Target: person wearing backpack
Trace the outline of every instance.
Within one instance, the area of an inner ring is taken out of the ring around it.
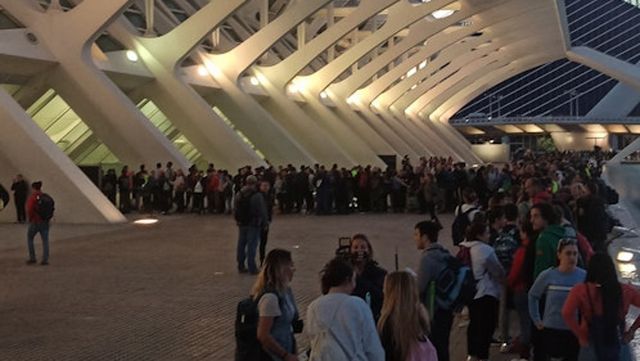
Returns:
[[[449,352],[449,343],[450,333],[453,321],[453,310],[448,308],[444,308],[436,302],[430,302],[430,299],[434,299],[435,295],[429,294],[435,292],[435,284],[440,275],[453,270],[449,269],[451,262],[454,258],[438,241],[439,231],[443,228],[438,221],[423,221],[416,224],[414,228],[414,239],[418,250],[422,252],[417,272],[418,278],[418,287],[421,299],[431,316],[431,332],[430,339],[437,351],[439,361],[449,361],[450,357]]]
[[[632,357],[629,342],[634,338],[635,332],[640,326],[640,316],[636,318],[632,325],[627,329],[625,323],[625,318],[629,311],[630,304],[640,308],[640,292],[631,285],[619,283],[613,260],[607,253],[597,253],[590,259],[585,282],[578,284],[570,291],[562,310],[562,316],[567,325],[577,338],[580,346],[578,361],[632,361]]]
[[[457,246],[464,241],[466,229],[474,219],[476,215],[481,209],[478,203],[478,198],[476,192],[471,188],[469,187],[464,189],[463,196],[464,203],[460,205],[456,208],[454,213],[455,217],[452,226],[451,232],[453,240],[453,244]]]
[[[493,248],[488,245],[490,234],[489,226],[483,222],[476,222],[471,223],[466,233],[466,240],[460,244],[461,252],[468,250],[470,264],[474,277],[477,281],[477,290],[474,298],[469,307],[469,314],[470,320],[467,331],[467,343],[469,360],[488,360],[491,341],[497,324],[499,299],[505,274],[504,270],[497,257]]]
[[[267,254],[264,265],[253,286],[251,298],[256,306],[258,317],[256,331],[254,335],[258,343],[238,344],[237,356],[244,352],[245,357],[236,357],[236,361],[298,361],[294,332],[301,333],[302,329],[294,296],[290,286],[295,270],[294,264],[290,252],[282,249],[274,249]],[[253,347],[261,347],[261,350],[246,350],[244,346]],[[244,351],[259,351],[245,353]]]
[[[49,220],[53,217],[54,207],[54,201],[49,195],[41,191],[42,185],[41,181],[32,182],[32,193],[27,202],[26,208],[27,208],[28,223],[27,240],[28,244],[29,258],[26,263],[29,265],[35,264],[37,262],[34,244],[34,239],[37,234],[40,234],[43,246],[43,253],[41,265],[49,265]]]
[[[257,188],[257,178],[253,175],[246,178],[245,185],[238,194],[236,198],[236,203],[234,208],[235,212],[234,216],[238,226],[239,234],[237,248],[237,265],[239,273],[245,273],[258,274],[255,258],[262,228],[268,225],[268,215],[266,203],[263,197]],[[245,259],[248,263],[245,267]]]
[[[405,271],[396,271],[387,275],[384,282],[384,301],[381,316],[377,326],[385,351],[386,361],[438,361],[436,350],[429,339],[429,319],[426,309],[420,300],[419,293],[415,276]]]

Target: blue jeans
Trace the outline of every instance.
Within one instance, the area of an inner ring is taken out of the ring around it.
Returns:
[[[248,267],[249,272],[257,272],[257,268],[255,260],[256,251],[260,237],[260,227],[254,226],[239,226],[239,237],[237,247],[237,257],[238,269],[241,270],[245,268],[245,259],[247,259]]]
[[[49,222],[43,223],[29,223],[28,228],[27,236],[29,255],[29,260],[36,260],[34,241],[35,236],[39,233],[41,235],[43,246],[43,256],[42,261],[48,261],[49,255]]]

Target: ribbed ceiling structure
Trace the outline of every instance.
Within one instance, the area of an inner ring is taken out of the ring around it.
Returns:
[[[7,166],[0,171],[0,181],[16,173],[55,180],[56,193],[69,196],[78,207],[60,217],[79,222],[117,222],[123,219],[76,166],[133,166],[170,161],[185,170],[191,163],[201,166],[209,162],[232,171],[243,165],[336,163],[346,167],[361,164],[384,166],[383,156],[447,156],[473,163],[481,161],[464,137],[448,123],[456,113],[480,111],[488,90],[517,76],[541,77],[540,69],[556,69],[569,59],[574,78],[588,75],[595,80],[577,80],[576,93],[615,91],[613,80],[639,91],[640,79],[637,68],[636,31],[621,40],[599,41],[599,28],[604,22],[585,17],[587,1],[535,0],[358,0],[109,0],[0,0],[0,122],[5,130],[0,136],[0,158]],[[557,98],[540,108],[540,100],[518,114],[552,114],[564,105]],[[504,112],[516,112],[524,94],[504,90]],[[618,23],[637,13],[612,10],[601,15]],[[627,9],[638,9],[619,0]]]

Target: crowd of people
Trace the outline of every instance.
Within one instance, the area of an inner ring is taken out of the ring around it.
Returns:
[[[640,308],[640,291],[618,282],[614,263],[607,253],[607,236],[616,222],[606,211],[607,204],[617,203],[618,194],[601,180],[601,166],[611,155],[596,149],[592,152],[527,153],[500,167],[491,165],[472,167],[444,158],[421,158],[415,166],[406,156],[399,170],[358,167],[351,169],[322,167],[241,168],[235,177],[211,165],[205,172],[192,167],[186,174],[167,163],[147,173],[144,165],[135,173],[124,167],[119,177],[110,169],[100,184],[104,192],[124,212],[135,211],[233,213],[238,226],[237,272],[257,275],[251,298],[259,317],[253,334],[261,359],[298,361],[298,351],[294,334],[305,330],[310,339],[309,360],[446,360],[450,359],[449,337],[455,317],[468,318],[467,335],[468,360],[488,360],[491,343],[502,342],[504,352],[517,354],[520,360],[631,360],[629,344],[640,324],[640,317],[630,326],[624,320],[631,304]],[[320,274],[322,295],[310,304],[303,324],[290,283],[295,271],[291,252],[278,248],[267,253],[268,233],[274,210],[284,214],[299,212],[322,214],[361,212],[419,212],[429,216],[414,226],[414,242],[421,254],[416,270],[388,272],[375,261],[372,244],[364,233],[350,238],[348,249],[327,262]],[[39,233],[43,240],[42,265],[48,264],[48,230],[54,207],[53,199],[42,191],[42,182],[34,182],[29,197],[24,178],[17,176],[11,188],[15,197],[18,223],[28,219],[29,264],[37,263],[32,239]],[[451,240],[457,250],[453,253],[439,241],[442,227],[437,213],[452,211]],[[518,320],[518,333],[511,334],[510,318],[514,314]]]
[[[436,214],[414,226],[414,241],[421,255],[415,272],[408,270],[387,273],[374,259],[372,246],[365,234],[357,234],[351,238],[348,252],[339,254],[325,265],[321,273],[322,295],[307,308],[305,330],[310,340],[308,355],[310,360],[450,360],[449,336],[455,317],[468,318],[467,335],[468,360],[488,360],[491,343],[502,343],[502,352],[519,355],[515,360],[631,360],[629,344],[640,324],[640,316],[631,326],[624,323],[630,305],[640,306],[640,291],[619,282],[613,261],[607,253],[607,236],[616,221],[606,211],[607,204],[616,202],[616,193],[600,179],[601,166],[608,155],[596,152],[528,154],[501,168],[487,166],[472,170],[461,167],[465,180],[450,186],[454,215],[451,233],[457,252],[451,253],[438,239],[443,227]],[[300,318],[290,285],[295,270],[290,252],[276,248],[267,255],[252,292],[259,316],[257,331],[258,346],[273,360],[299,360],[291,322]],[[419,174],[456,170],[446,159],[405,168]],[[471,297],[450,299],[455,293],[450,286],[465,271],[472,281],[462,286],[473,291]],[[510,316],[516,315],[519,331],[512,334]],[[443,210],[447,208],[446,189],[439,189],[445,194]]]

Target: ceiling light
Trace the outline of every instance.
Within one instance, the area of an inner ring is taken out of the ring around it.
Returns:
[[[431,15],[436,19],[440,19],[448,17],[452,15],[455,11],[453,10],[436,10],[438,11],[434,11]]]
[[[133,62],[137,62],[139,58],[136,52],[132,50],[127,50],[126,52],[126,56],[129,61]]]
[[[290,93],[298,93],[300,90],[297,84],[293,83],[291,83],[290,85],[289,83],[288,89]]]
[[[251,77],[250,80],[251,84],[255,86],[257,86],[261,83],[260,82],[257,77]]]
[[[328,95],[326,91],[322,91],[320,94],[320,96],[322,99],[326,99],[328,96]]]
[[[203,77],[208,75],[209,74],[207,70],[204,66],[201,65],[197,67],[197,71],[198,75],[203,76]]]

